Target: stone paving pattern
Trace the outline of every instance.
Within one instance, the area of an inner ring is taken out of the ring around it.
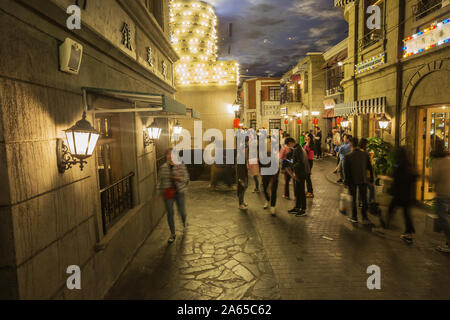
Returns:
[[[187,203],[189,220],[186,230],[179,232],[176,243],[167,245],[169,233],[166,220],[162,220],[158,227],[146,241],[119,280],[109,293],[106,299],[329,299],[450,299],[450,255],[438,252],[433,248],[443,240],[443,235],[429,235],[424,232],[425,217],[423,211],[413,210],[413,217],[417,231],[414,244],[408,246],[399,237],[403,223],[400,211],[393,221],[393,228],[383,235],[371,232],[371,226],[352,225],[337,211],[339,194],[342,187],[327,180],[326,176],[333,169],[335,162],[331,160],[316,161],[313,169],[314,199],[308,199],[308,216],[299,218],[287,213],[295,202],[281,198],[284,180],[280,176],[279,197],[277,207],[277,217],[272,217],[267,210],[263,210],[264,196],[252,193],[253,185],[248,188],[246,199],[250,208],[247,213],[237,210],[236,191],[208,191],[208,182],[191,182]],[[381,268],[381,290],[369,290],[365,284],[369,276],[366,272],[367,267],[374,264]],[[377,218],[371,217],[373,224],[378,224]],[[178,218],[177,227],[182,226]]]

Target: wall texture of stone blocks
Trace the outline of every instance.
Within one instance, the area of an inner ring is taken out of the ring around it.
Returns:
[[[120,48],[120,27],[114,35],[109,33],[114,20],[109,16],[94,18],[93,8],[88,8],[83,13],[90,24],[85,30],[71,32],[63,26],[68,15],[62,9],[69,1],[42,1],[42,15],[38,15],[22,2],[6,0],[0,4],[0,27],[3,31],[0,62],[0,214],[0,298],[41,299],[60,299],[101,298],[116,280],[135,252],[164,214],[163,205],[155,199],[156,169],[156,152],[154,146],[143,148],[143,129],[153,119],[130,113],[121,115],[121,126],[125,132],[121,137],[124,175],[133,171],[134,208],[128,212],[104,235],[102,231],[101,208],[95,154],[82,171],[76,166],[62,174],[57,171],[56,138],[64,138],[63,131],[80,119],[83,109],[82,86],[157,93],[173,96],[172,78],[162,79],[157,68],[153,69],[142,64],[143,46],[131,54],[124,55],[124,50]],[[83,44],[84,54],[79,75],[75,76],[59,72],[58,47],[67,36]],[[69,265],[80,265],[82,272],[82,291],[66,289],[66,270]],[[116,22],[122,19],[134,21],[123,8],[121,1],[108,0],[110,5],[104,14],[120,16]],[[171,64],[175,53],[158,50],[154,51],[158,61],[166,60]],[[156,40],[147,38],[148,32],[136,30],[141,46]],[[89,113],[88,120],[93,123],[93,114]],[[94,28],[97,33],[90,32]]]

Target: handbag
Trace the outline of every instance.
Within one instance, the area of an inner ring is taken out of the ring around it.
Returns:
[[[164,199],[167,200],[175,198],[176,192],[176,188],[172,187],[164,189],[163,194]]]
[[[347,211],[350,210],[350,209],[352,205],[352,196],[347,192],[342,192],[340,195],[339,208],[339,212],[344,215],[347,215]]]

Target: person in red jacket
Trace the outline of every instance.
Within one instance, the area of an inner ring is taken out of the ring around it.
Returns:
[[[306,151],[309,164],[310,168],[310,172],[308,176],[306,178],[307,190],[306,197],[309,198],[314,198],[313,189],[311,178],[311,171],[313,166],[314,154],[314,139],[312,134],[308,134],[306,137],[306,143],[304,147],[305,152]]]

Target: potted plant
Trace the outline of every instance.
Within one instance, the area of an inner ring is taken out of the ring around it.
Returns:
[[[389,143],[377,137],[372,138],[368,138],[368,145],[367,149],[369,153],[373,153],[373,164],[374,172],[376,179],[375,186],[381,186],[380,180],[383,176],[387,176],[391,175],[392,171],[393,161],[393,154],[392,152],[393,146]]]

